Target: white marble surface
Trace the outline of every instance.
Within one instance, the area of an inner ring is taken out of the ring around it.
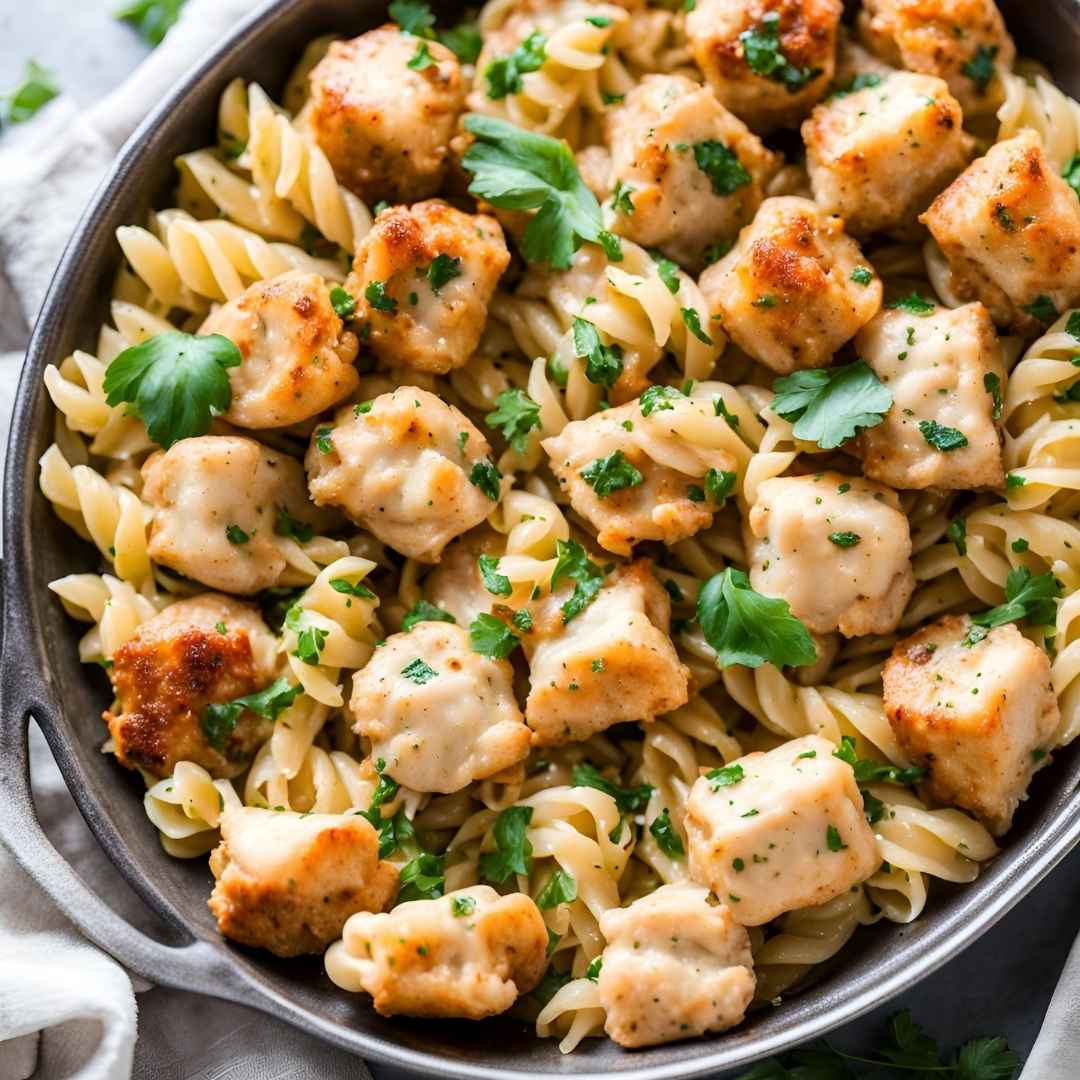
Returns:
[[[950,1045],[981,1034],[1003,1034],[1022,1055],[1032,1044],[1072,940],[1080,930],[1080,853],[1075,853],[1017,909],[962,956],[882,1010],[851,1025],[835,1037],[839,1045],[866,1049],[889,1015],[906,1006],[943,1044]],[[117,84],[145,53],[145,47],[132,30],[109,17],[120,0],[0,0],[0,89],[6,89],[19,79],[25,59],[31,56],[53,70],[66,91],[89,103]],[[140,995],[141,1010],[150,1036],[139,1039],[134,1076],[157,1079],[158,1039],[167,1039],[168,1017],[160,1011],[167,1003],[160,991]],[[221,1006],[193,999],[190,1005],[220,1019]],[[174,1080],[199,1080],[207,1074],[197,1071]],[[380,1080],[391,1080],[392,1070],[375,1069]],[[82,822],[72,821],[72,828],[82,828]],[[116,888],[127,889],[118,878]],[[63,847],[64,837],[54,838]]]

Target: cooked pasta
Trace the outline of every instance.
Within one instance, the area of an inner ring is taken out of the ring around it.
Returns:
[[[438,31],[423,9],[347,42],[329,34],[308,44],[277,100],[257,83],[234,79],[220,97],[214,143],[179,156],[175,189],[143,220],[116,230],[122,263],[95,349],[56,358],[43,377],[56,414],[38,480],[58,519],[87,543],[77,569],[48,586],[81,629],[79,659],[103,666],[112,683],[105,748],[146,779],[145,810],[169,856],[209,856],[221,933],[282,956],[319,952],[340,992],[369,994],[378,1012],[479,1019],[511,1010],[565,1052],[603,1033],[628,1047],[729,1029],[756,1003],[780,1005],[826,964],[837,971],[858,927],[915,921],[935,904],[935,880],[970,883],[997,853],[1039,770],[1080,733],[1080,267],[1042,260],[1049,236],[1079,248],[1080,107],[1003,43],[998,137],[968,116],[984,154],[959,178],[926,179],[881,126],[877,82],[825,96],[835,60],[835,18],[806,85],[742,68],[743,46],[707,6],[489,0],[472,30]],[[715,94],[731,145],[684,113],[621,179],[611,131],[641,85],[657,88],[657,126],[668,123],[662,87]],[[636,212],[670,238],[729,200],[731,225],[692,267],[616,234]],[[774,121],[796,128],[814,109],[814,141],[756,179],[741,156]],[[1024,244],[1042,217],[990,199],[1021,152],[1040,165],[1014,204],[1054,207],[1047,233]],[[856,237],[824,203],[829,183],[874,206],[881,231]],[[856,66],[886,85],[899,59],[868,39]],[[829,157],[837,128],[867,168],[854,177]],[[918,76],[950,97],[958,84],[944,54]],[[931,232],[913,226],[908,180]],[[650,190],[632,190],[641,169],[657,174]],[[958,330],[975,306],[979,333]],[[921,117],[920,139],[945,137]]]

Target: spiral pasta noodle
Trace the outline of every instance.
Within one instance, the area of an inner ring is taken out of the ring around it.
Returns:
[[[151,785],[144,797],[144,807],[148,817],[158,830],[162,848],[173,857],[188,859],[204,855],[217,844],[220,816],[227,809],[238,807],[243,804],[229,780],[214,780],[204,768],[190,761],[177,762],[172,775]]]
[[[997,113],[999,124],[997,141],[1009,139],[1025,128],[1032,129],[1039,135],[1049,160],[1056,169],[1061,170],[1080,149],[1080,104],[1065,94],[1040,73],[1034,72],[1029,80],[1020,74],[1004,73],[1002,77],[1005,98]]]

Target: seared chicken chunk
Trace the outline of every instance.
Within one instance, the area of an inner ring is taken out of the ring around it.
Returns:
[[[353,365],[359,347],[355,333],[345,330],[330,301],[330,292],[322,276],[311,273],[293,272],[251,285],[242,295],[218,308],[204,321],[199,334],[221,334],[237,345],[243,359],[239,366],[227,369],[231,388],[231,403],[223,418],[238,427],[252,429],[271,428],[299,423],[321,412],[347,397],[357,385],[358,375]]]
[[[463,103],[465,90],[458,61],[450,50],[436,41],[425,42],[432,63],[417,70],[408,66],[417,51],[419,39],[389,24],[350,40],[332,42],[325,56],[311,73],[308,115],[312,133],[329,160],[340,182],[366,201],[411,201],[428,197],[438,189],[444,177],[450,141]]]
[[[116,650],[110,672],[117,701],[104,715],[119,763],[160,777],[171,776],[177,761],[193,761],[217,777],[229,777],[241,771],[270,732],[271,722],[246,709],[241,711],[234,727],[211,740],[204,723],[210,703],[225,703],[263,688],[273,680],[276,666],[276,641],[256,609],[219,593],[206,593],[175,603],[141,625],[131,638]]]
[[[974,642],[984,630],[973,627],[969,617],[952,615],[940,619],[897,644],[883,671],[884,701],[887,717],[902,749],[913,761],[928,768],[927,786],[934,799],[970,810],[998,837],[1006,832],[1036,770],[1049,761],[1048,751],[1059,722],[1059,705],[1051,681],[1050,662],[1046,652],[1023,636],[1014,624],[999,626]]]
[[[1010,325],[1025,333],[1034,333],[1068,307],[1080,301],[1080,199],[1047,159],[1037,133],[1025,128],[1015,138],[993,145],[986,155],[969,166],[935,201],[919,219],[926,224],[950,264],[952,290],[962,299],[981,299],[998,325]]]
[[[910,232],[918,216],[969,161],[975,140],[963,131],[961,107],[940,78],[898,71],[875,86],[844,95],[835,95],[816,107],[802,129],[814,199],[825,212],[843,217],[846,230],[858,236],[881,231]]]
[[[326,957],[327,973],[339,987],[371,994],[376,1011],[384,1016],[400,1015],[480,1019],[507,1011],[519,996],[533,990],[547,966],[548,933],[542,917],[533,900],[521,893],[500,896],[487,885],[476,885],[436,899],[404,902],[386,914],[356,914],[346,922],[342,941],[332,946]]]
[[[450,544],[444,552],[438,565],[424,580],[424,595],[429,602],[451,614],[459,626],[468,627],[481,614],[490,613],[497,598],[485,588],[479,569],[479,556],[484,555],[498,555],[505,543],[491,528],[483,526]]]
[[[317,510],[307,499],[302,467],[293,458],[269,449],[249,437],[210,435],[180,440],[166,451],[153,454],[143,466],[143,501],[154,510],[148,550],[153,560],[209,587],[246,596],[276,584],[287,565],[280,543],[281,533],[291,531],[290,521],[317,527],[331,516]]]
[[[698,0],[686,19],[686,34],[693,57],[720,102],[757,131],[766,132],[778,127],[795,126],[824,95],[834,75],[838,26],[843,8],[842,0]]]
[[[852,272],[870,267],[856,242],[844,233],[842,219],[825,214],[812,200],[791,196],[766,199],[752,223],[743,230],[734,249],[703,273],[699,284],[714,316],[718,315],[726,332],[744,352],[781,375],[797,369],[826,366],[835,352],[878,312],[882,302],[882,286],[879,278]]]
[[[605,1032],[620,1045],[628,1047],[648,1046],[725,1030],[740,1023],[753,996],[755,983],[749,936],[744,927],[735,922],[730,906],[710,902],[707,888],[687,883],[665,885],[625,907],[612,909],[602,914],[599,927],[606,941],[599,978],[599,995],[606,1012]]]
[[[834,745],[818,735],[788,741],[766,753],[751,753],[724,768],[698,778],[688,797],[686,822],[691,877],[730,903],[735,919],[746,926],[759,926],[790,910],[823,904],[869,877],[881,863],[875,838],[863,812],[863,801],[851,766],[834,756]]]
[[[930,316],[917,317],[900,310],[883,311],[856,337],[856,349],[892,393],[894,402],[881,425],[864,430],[852,446],[863,460],[865,476],[900,489],[952,489],[1001,488],[1004,483],[1000,421],[1006,378],[998,337],[984,305],[975,302],[956,309],[936,308]],[[929,442],[925,433],[932,423],[961,433],[967,443],[946,452]]]
[[[391,863],[379,859],[379,841],[375,830],[364,817],[354,814],[303,814],[250,807],[234,807],[221,815],[221,841],[210,855],[210,867],[217,881],[208,903],[224,936],[246,945],[263,948],[282,958],[321,952],[340,935],[347,919],[357,912],[382,911],[396,894],[399,873]]]
[[[437,562],[446,543],[483,521],[499,498],[499,476],[488,458],[490,447],[480,432],[459,410],[427,391],[406,385],[364,404],[339,409],[332,427],[313,440],[305,460],[311,497],[318,506],[339,506],[356,523],[370,530],[377,538],[404,555],[427,562]]]
[[[621,721],[647,722],[686,703],[688,696],[688,671],[679,660],[668,634],[670,625],[670,598],[652,573],[648,560],[641,560],[612,574],[593,602],[567,620],[567,605],[574,589],[563,585],[536,607],[533,631],[525,636],[524,645],[530,664],[530,688],[525,714],[535,745],[544,746],[580,741]]]
[[[730,242],[752,218],[763,197],[762,186],[777,166],[777,159],[741,121],[719,104],[712,92],[681,75],[647,75],[626,97],[624,103],[608,114],[606,139],[611,149],[611,178],[620,195],[612,203],[615,214],[614,230],[643,245],[656,247],[684,267],[698,270],[704,265],[705,251],[711,245]]]
[[[409,206],[395,206],[380,214],[370,232],[360,240],[346,288],[358,300],[357,317],[368,329],[371,348],[386,364],[442,374],[464,365],[477,346],[487,319],[487,306],[510,259],[499,222],[485,215],[464,213],[437,199]]]
[[[669,545],[693,535],[710,524],[717,505],[705,496],[702,482],[711,469],[731,473],[737,468],[734,456],[724,449],[695,443],[679,434],[684,427],[696,428],[701,424],[726,425],[724,418],[715,416],[711,402],[673,395],[656,406],[638,400],[596,413],[587,419],[570,423],[557,435],[542,441],[553,472],[576,510],[597,529],[599,543],[609,551],[629,556],[635,544],[645,540],[661,540]]]
[[[357,732],[370,740],[372,757],[385,761],[383,772],[414,791],[448,793],[459,791],[475,780],[483,780],[523,760],[529,752],[530,736],[513,695],[513,670],[509,661],[492,659],[470,649],[467,629],[439,621],[424,621],[404,633],[393,634],[376,651],[369,664],[354,676],[351,709]]]
[[[819,635],[838,630],[847,637],[894,631],[914,587],[909,525],[895,492],[873,481],[832,472],[804,476],[773,478],[760,484],[744,530],[753,589],[786,600],[793,614]]]
[[[890,65],[940,77],[946,81],[952,94],[959,100],[965,116],[973,117],[995,112],[1002,100],[1000,73],[1011,70],[1017,52],[994,0],[864,0],[858,20],[858,30],[866,46]]]

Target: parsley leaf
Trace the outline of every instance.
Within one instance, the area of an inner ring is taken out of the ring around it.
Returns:
[[[151,439],[166,450],[181,439],[206,434],[210,429],[213,416],[227,410],[231,401],[231,389],[226,369],[241,365],[242,357],[236,346],[223,335],[196,336],[169,330],[123,351],[108,365],[103,384],[107,403],[113,407],[127,401],[144,422]]]
[[[470,649],[491,659],[506,660],[519,644],[519,639],[500,619],[490,614],[484,613],[477,616],[470,625],[469,634]]]
[[[435,19],[427,3],[416,0],[394,0],[389,4],[388,11],[390,17],[398,26],[402,33],[419,37],[431,38]]]
[[[911,315],[921,317],[926,317],[932,314],[936,307],[934,302],[923,297],[915,292],[909,295],[890,302],[885,305],[889,309],[899,310]]]
[[[586,359],[586,378],[594,384],[610,387],[617,381],[623,370],[622,349],[618,344],[604,345],[594,324],[579,317],[574,317],[572,330],[575,355]]]
[[[645,784],[637,787],[623,788],[606,779],[595,767],[587,763],[575,764],[572,771],[572,787],[590,787],[601,791],[612,797],[621,813],[634,813],[644,810],[654,789],[651,785]]]
[[[920,781],[925,775],[927,769],[917,766],[903,767],[858,757],[855,740],[851,735],[843,735],[839,749],[833,750],[833,756],[845,762],[851,766],[858,783],[882,782],[906,786],[911,786]]]
[[[1066,164],[1063,169],[1062,175],[1066,182],[1076,193],[1080,198],[1080,152],[1076,152],[1073,156]]]
[[[611,198],[611,206],[618,213],[631,216],[634,212],[634,205],[630,197],[635,189],[628,185],[624,185],[621,180],[617,180]]]
[[[1001,418],[1003,407],[1003,402],[1000,377],[996,373],[988,372],[984,374],[983,381],[984,388],[991,397],[992,403],[992,419],[996,420]]]
[[[465,153],[462,164],[473,176],[468,193],[501,209],[540,210],[527,225],[521,240],[521,252],[529,262],[546,262],[556,269],[568,269],[571,257],[583,241],[601,242],[602,227],[600,205],[579,175],[573,154],[564,142],[519,128],[496,118],[470,114],[464,120],[465,127],[477,140]]]
[[[830,96],[836,98],[841,98],[864,89],[876,87],[881,84],[882,78],[879,74],[871,72],[864,72],[857,74],[836,88]]]
[[[397,310],[397,301],[386,293],[384,281],[372,281],[366,286],[364,295],[367,302],[375,310],[393,313]]]
[[[425,621],[438,621],[456,623],[456,619],[451,613],[432,604],[425,600],[421,599],[414,604],[403,618],[401,629],[406,632],[418,623]]]
[[[425,685],[438,676],[438,672],[433,669],[421,658],[415,658],[401,670],[400,674],[410,681],[419,686]]]
[[[639,403],[642,415],[647,417],[655,411],[673,410],[674,404],[672,403],[685,397],[680,390],[674,387],[663,385],[654,385],[647,388],[640,396]]]
[[[251,537],[246,531],[236,524],[228,524],[225,529],[226,537],[229,543],[235,545],[242,545],[248,543]]]
[[[447,30],[438,32],[438,38],[440,42],[454,53],[462,63],[474,64],[478,58],[482,48],[482,37],[478,28],[475,23],[463,22]]]
[[[923,420],[917,425],[927,443],[941,452],[951,452],[968,446],[968,439],[963,433],[957,429],[942,425],[933,420]]]
[[[527,837],[527,829],[533,814],[533,807],[514,805],[501,812],[495,823],[493,830],[496,847],[495,852],[484,852],[479,857],[479,875],[489,881],[501,884],[516,874],[525,875],[529,873],[532,860],[532,846]]]
[[[316,429],[314,433],[314,441],[316,446],[320,453],[329,454],[334,450],[331,436],[333,429],[331,425],[323,425]]]
[[[235,728],[243,710],[247,709],[266,719],[275,720],[280,713],[291,705],[304,688],[299,684],[291,685],[285,677],[280,677],[263,690],[222,703],[211,703],[201,721],[202,730],[211,746],[218,750],[222,749],[228,736]]]
[[[537,71],[546,61],[546,38],[538,31],[533,31],[509,56],[499,58],[491,62],[483,72],[488,84],[487,95],[490,99],[499,100],[511,94],[521,93],[523,87],[522,74]]]
[[[714,194],[718,196],[727,196],[751,182],[752,178],[733,150],[717,140],[706,140],[695,144],[693,149],[695,161],[699,169],[709,178]]]
[[[775,413],[794,423],[793,432],[796,438],[817,443],[822,449],[833,449],[862,430],[880,424],[893,402],[892,394],[864,361],[860,360],[848,365],[829,369],[808,369],[776,380],[772,385],[775,395],[771,407]]]
[[[829,534],[828,539],[835,545],[842,548],[849,548],[858,545],[861,540],[860,535],[852,531],[837,531]]]
[[[540,407],[525,392],[517,388],[510,388],[501,392],[496,399],[496,408],[485,416],[485,422],[489,427],[498,428],[514,450],[520,454],[525,452],[528,432],[540,426]]]
[[[677,295],[680,288],[680,281],[678,276],[679,268],[673,261],[661,257],[656,260],[657,273],[664,285],[672,295]]]
[[[1008,573],[1005,586],[1006,602],[989,610],[972,616],[971,620],[975,627],[988,630],[1009,623],[1025,620],[1035,625],[1051,625],[1056,621],[1057,607],[1055,601],[1063,595],[1063,585],[1050,571],[1034,576],[1026,566],[1018,566]],[[971,630],[964,642],[965,646],[974,644],[987,635]]]
[[[22,81],[9,91],[0,95],[0,122],[6,125],[20,123],[30,119],[46,104],[57,96],[60,91],[53,74],[31,58],[26,63]]]
[[[603,959],[602,955],[594,958],[588,965],[585,972],[585,978],[595,983],[598,982],[599,976],[602,969]]]
[[[984,93],[995,74],[994,62],[999,50],[999,45],[979,44],[973,57],[962,66],[962,73],[974,82],[979,93]]]
[[[512,586],[508,577],[498,573],[499,557],[485,554],[481,554],[478,559],[478,566],[484,586],[488,592],[501,597],[509,597],[512,592]]]
[[[436,899],[442,896],[445,888],[445,856],[424,852],[411,859],[400,871],[399,879],[400,889],[397,898],[398,902],[425,899]]]
[[[719,471],[714,468],[709,468],[705,478],[705,493],[711,501],[715,503],[718,507],[723,506],[727,499],[734,491],[737,480],[737,473],[733,471]]]
[[[838,829],[833,824],[828,824],[826,831],[826,841],[828,849],[832,852],[838,852],[847,848],[847,846],[843,841]]]
[[[473,464],[469,477],[470,482],[492,501],[498,502],[501,496],[501,488],[502,474],[494,464],[486,458]]]
[[[780,35],[780,14],[773,11],[763,16],[758,26],[742,32],[739,36],[746,62],[754,73],[784,84],[789,93],[796,93],[821,73],[821,69],[803,68],[793,64],[786,58],[781,48]]]
[[[291,516],[286,508],[279,506],[275,522],[275,533],[282,536],[293,539],[302,544],[307,543],[313,539],[314,531],[310,525]]]
[[[330,588],[341,594],[364,599],[375,599],[375,593],[361,582],[351,582],[345,578],[336,578],[329,581]]]
[[[311,665],[319,665],[321,656],[321,652],[329,635],[329,631],[317,626],[309,626],[298,630],[297,647],[292,654],[305,663]]]
[[[683,323],[692,335],[705,344],[711,346],[713,342],[712,338],[702,329],[699,312],[692,308],[681,308],[680,311]]]
[[[554,908],[563,903],[569,903],[577,898],[577,887],[575,877],[561,868],[556,870],[545,886],[536,897],[536,905],[541,910],[548,910]]]
[[[642,484],[644,480],[643,474],[629,462],[621,450],[617,450],[608,456],[596,459],[580,472],[581,476],[594,491],[599,499],[603,499],[619,491]]]
[[[710,770],[705,774],[707,779],[711,781],[711,787],[714,792],[718,791],[721,787],[732,786],[742,781],[745,777],[745,772],[742,765],[737,762],[732,764]]]
[[[966,535],[966,520],[963,518],[958,518],[951,521],[946,531],[947,538],[952,541],[958,553],[961,557],[966,556],[967,552]]]
[[[1022,307],[1023,311],[1045,325],[1052,323],[1058,316],[1058,312],[1051,298],[1045,294],[1040,294],[1033,302]]]
[[[474,913],[476,908],[476,901],[472,896],[465,895],[453,897],[451,903],[452,913],[454,917],[467,917]]]
[[[152,46],[159,45],[169,30],[178,20],[185,0],[135,0],[114,12],[114,18],[127,22]]]
[[[671,819],[669,810],[665,807],[649,826],[650,833],[654,838],[662,851],[671,858],[678,858],[685,855],[685,850],[683,842]]]
[[[873,272],[868,268],[861,266],[857,266],[851,271],[850,279],[855,283],[864,286],[869,285],[873,279]]]
[[[429,49],[428,43],[422,40],[418,42],[415,52],[406,65],[410,70],[418,71],[422,71],[431,66],[435,66],[436,62]]]
[[[378,781],[373,793],[369,807],[369,812],[374,815],[381,807],[385,803],[393,801],[400,787],[399,783],[391,777],[384,774],[385,762],[381,757],[376,763],[376,770],[378,777]],[[378,816],[381,820],[381,812]]]
[[[455,278],[461,275],[461,258],[448,256],[444,253],[440,253],[432,261],[427,270],[426,275],[434,295],[438,296],[442,287]]]
[[[584,548],[574,540],[565,541],[557,540],[557,560],[549,585],[553,591],[564,577],[576,582],[573,594],[561,607],[563,624],[568,623],[583,611],[597,596],[602,586],[607,571],[589,559]]]
[[[786,601],[765,596],[753,590],[745,573],[729,567],[708,580],[700,590],[697,606],[697,616],[706,639],[716,652],[716,665],[722,668],[735,665],[758,667],[765,662],[779,666],[798,666],[813,663],[816,658],[816,650],[809,632],[800,620],[793,616]]]

